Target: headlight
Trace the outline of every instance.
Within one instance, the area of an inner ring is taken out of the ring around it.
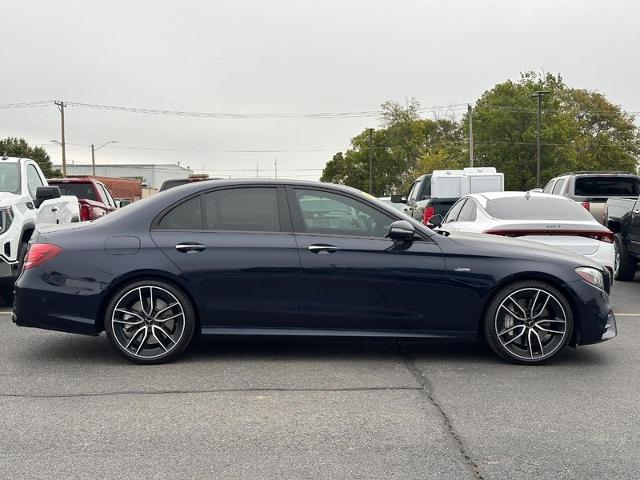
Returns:
[[[0,234],[6,232],[10,227],[12,223],[14,216],[13,212],[12,207],[0,207]]]
[[[579,267],[575,269],[575,270],[578,275],[586,282],[604,291],[604,280],[602,272],[597,269],[589,267]]]

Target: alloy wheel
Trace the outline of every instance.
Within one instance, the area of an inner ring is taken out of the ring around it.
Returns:
[[[184,335],[186,322],[185,311],[179,300],[172,293],[165,289],[154,285],[142,285],[131,289],[122,294],[115,306],[111,317],[113,336],[119,347],[126,353],[142,360],[147,360],[166,356],[174,350]]]
[[[494,324],[497,337],[501,345],[510,355],[523,360],[541,360],[551,356],[564,345],[564,341],[567,334],[567,315],[559,299],[547,290],[531,287],[517,290],[506,296],[499,305],[495,315]]]

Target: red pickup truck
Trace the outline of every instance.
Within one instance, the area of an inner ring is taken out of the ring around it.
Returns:
[[[57,178],[48,180],[49,185],[54,185],[59,187],[62,195],[72,195],[77,197],[80,205],[80,221],[94,220],[116,209],[116,205],[114,200],[106,186],[102,183],[92,178]]]

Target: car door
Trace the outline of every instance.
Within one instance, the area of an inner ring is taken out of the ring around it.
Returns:
[[[59,204],[59,199],[53,199],[49,200],[46,200],[36,207],[36,224],[55,224],[59,223],[58,202]],[[34,164],[28,163],[26,167],[27,189],[29,194],[34,201],[34,205],[38,205],[35,201],[37,188],[41,187],[45,185],[44,180],[40,175]]]
[[[341,330],[374,331],[421,331],[442,329],[442,309],[433,307],[442,296],[445,288],[445,278],[443,254],[437,244],[426,235],[411,242],[399,242],[386,238],[390,224],[397,219],[377,207],[349,194],[319,188],[291,186],[286,191],[293,219],[295,236],[301,259],[302,279],[298,286],[300,315],[296,327]]]
[[[300,263],[283,189],[268,185],[261,186],[223,187],[191,196],[161,214],[154,222],[151,233],[153,240],[179,268],[204,313],[201,323],[203,328],[267,328],[286,325],[295,314],[296,291],[293,287],[298,283]]]

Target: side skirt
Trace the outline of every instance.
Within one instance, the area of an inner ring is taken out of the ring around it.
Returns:
[[[297,336],[320,337],[355,337],[378,338],[439,339],[466,341],[475,341],[478,337],[477,332],[455,331],[435,331],[431,332],[419,331],[389,331],[355,330],[285,328],[246,328],[224,327],[202,327],[201,332],[204,335],[242,335],[265,336]]]

